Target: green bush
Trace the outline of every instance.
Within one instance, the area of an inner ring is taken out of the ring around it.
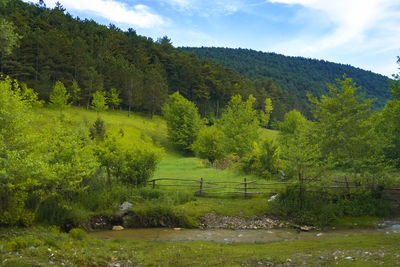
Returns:
[[[80,228],[74,228],[69,231],[69,234],[73,239],[83,241],[81,240],[86,240],[88,237],[88,235],[85,230],[84,230]]]
[[[359,217],[362,216],[371,216],[382,217],[390,215],[391,210],[389,203],[383,199],[378,189],[372,190],[360,187],[349,191],[342,189],[331,189],[315,184],[302,185],[296,184],[287,186],[285,190],[279,194],[278,201],[270,202],[270,211],[275,214],[294,221],[297,223],[311,224],[321,226],[328,225],[338,218],[349,216]]]
[[[254,174],[260,177],[267,178],[271,177],[271,175],[276,174],[278,170],[279,159],[278,150],[278,146],[269,140],[265,140],[261,145],[261,146],[256,143],[254,143],[252,151],[240,159],[240,166],[242,170],[246,173]]]
[[[191,146],[196,139],[200,129],[202,122],[195,104],[186,99],[177,92],[173,93],[175,94],[170,95],[168,100],[163,109],[163,113],[167,123],[168,137],[174,146],[181,151],[191,151]]]

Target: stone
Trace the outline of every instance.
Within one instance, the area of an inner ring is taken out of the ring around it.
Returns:
[[[275,201],[277,199],[278,195],[274,195],[270,197],[268,201],[269,202]]]
[[[112,229],[114,231],[119,231],[124,230],[124,227],[117,225],[119,226],[113,226]]]
[[[129,202],[126,201],[124,202],[120,205],[120,211],[125,212],[126,212],[133,207],[133,204]]]
[[[173,228],[174,231],[181,231],[183,229],[181,228]]]

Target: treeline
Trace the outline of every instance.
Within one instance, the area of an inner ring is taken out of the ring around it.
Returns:
[[[1,24],[8,25],[9,33],[5,38],[17,40],[11,53],[7,52],[2,44],[0,66],[2,72],[37,90],[41,99],[47,100],[56,81],[62,81],[73,97],[74,104],[89,106],[93,95],[97,91],[103,91],[107,93],[113,88],[120,92],[123,108],[155,114],[160,112],[168,94],[178,91],[186,98],[196,103],[202,116],[218,116],[220,108],[226,105],[232,95],[239,94],[246,96],[253,93],[261,107],[266,96],[277,91],[271,80],[257,87],[250,79],[209,60],[200,60],[194,55],[181,52],[173,46],[167,37],[154,41],[150,38],[138,36],[133,28],[125,32],[112,25],[105,27],[91,20],[74,19],[59,3],[54,9],[47,8],[41,0],[36,5],[15,1],[3,1],[0,6]],[[73,87],[81,89],[73,92]]]
[[[347,65],[334,63],[322,60],[318,60],[300,57],[294,57],[286,56],[274,53],[267,53],[246,49],[214,48],[206,48],[208,47],[197,48],[185,47],[180,50],[193,53],[202,59],[208,58],[238,72],[242,75],[245,75],[253,80],[262,79],[266,77],[270,78],[283,91],[294,98],[298,105],[303,111],[307,111],[307,100],[306,93],[308,92],[318,97],[328,92],[326,84],[334,84],[336,78],[346,74],[354,79],[357,84],[362,87],[368,98],[375,98],[373,105],[374,108],[382,108],[386,103],[389,97],[388,88],[387,77]]]

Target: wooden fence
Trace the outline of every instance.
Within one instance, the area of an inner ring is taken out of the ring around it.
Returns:
[[[210,195],[223,194],[227,194],[244,195],[245,198],[250,195],[263,194],[276,194],[279,187],[276,187],[280,184],[286,184],[286,182],[279,182],[263,183],[255,181],[248,181],[245,177],[243,181],[207,181],[201,177],[199,180],[192,179],[170,178],[159,178],[157,179],[153,179],[148,182],[152,187],[153,189],[156,188],[166,187],[170,189],[179,190],[186,190],[191,189],[195,191],[194,194],[198,196]],[[156,183],[159,181],[166,181],[169,183]]]

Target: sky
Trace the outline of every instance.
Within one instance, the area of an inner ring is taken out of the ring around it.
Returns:
[[[139,34],[156,40],[161,37],[168,36],[175,47],[183,46],[244,48],[267,52],[273,52],[291,56],[299,56],[326,60],[339,63],[348,64],[388,76],[399,72],[399,65],[395,64],[400,52],[400,0],[58,0],[73,17],[88,18],[105,25],[113,24],[125,31],[131,27]],[[56,0],[43,0],[49,8],[54,7]],[[33,3],[37,0],[28,0]]]

